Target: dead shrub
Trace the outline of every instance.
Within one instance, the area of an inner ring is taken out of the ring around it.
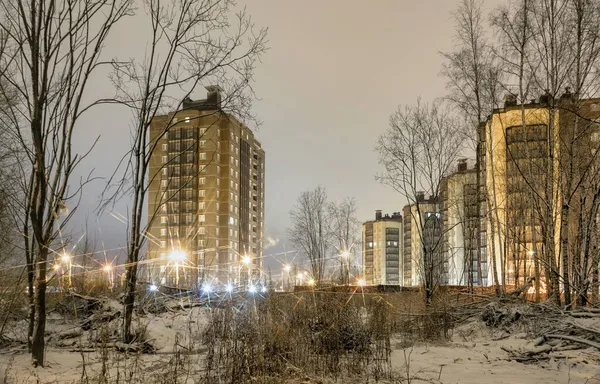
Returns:
[[[391,371],[390,357],[391,351],[390,340],[393,316],[390,306],[380,299],[355,295],[349,299],[347,294],[339,294],[319,292],[302,292],[304,293],[274,295],[264,299],[251,299],[240,307],[224,306],[212,310],[211,320],[203,335],[203,342],[209,349],[206,360],[205,378],[208,383],[217,382],[243,383],[251,381],[268,382],[276,378],[284,378],[295,372],[337,378],[343,376],[369,376],[377,380],[387,377]]]

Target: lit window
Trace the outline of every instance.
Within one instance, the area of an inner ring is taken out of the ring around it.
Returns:
[[[185,117],[185,123],[189,123],[190,121],[190,117]]]
[[[161,223],[167,223],[168,219],[167,220],[167,216],[162,216],[161,219]]]
[[[166,236],[167,234],[167,230],[166,228],[162,228],[160,232],[161,232],[161,236]]]
[[[200,135],[204,135],[206,133],[207,129],[205,128],[200,128],[199,133],[200,131]]]
[[[167,151],[168,149],[168,144],[162,144],[162,149],[163,151]]]
[[[206,190],[199,190],[199,196],[201,197],[205,197],[206,195]]]
[[[229,224],[232,225],[236,222],[235,221],[234,217],[230,216],[229,220]]]
[[[167,170],[168,172],[167,168],[162,168],[162,174],[166,176],[167,174]]]
[[[161,181],[161,185],[164,189],[165,188],[168,186],[168,180],[163,180]]]
[[[199,154],[200,161],[201,160],[205,160],[207,159],[207,155],[206,152],[203,152]]]
[[[206,206],[206,203],[204,202],[200,202],[199,204],[199,208],[200,210],[204,210]]]
[[[201,235],[205,235],[206,233],[206,228],[204,227],[199,227],[198,229],[198,233]]]
[[[202,223],[206,221],[206,216],[204,215],[199,215],[199,222],[203,222]]]
[[[168,162],[168,156],[162,156],[162,162],[163,164]]]
[[[166,241],[162,240],[161,243],[161,247],[164,248],[166,247]]]
[[[199,143],[199,147],[204,147],[206,144],[206,140],[200,140]]]
[[[199,180],[199,184],[202,185],[206,183],[206,178],[204,177],[200,177]]]

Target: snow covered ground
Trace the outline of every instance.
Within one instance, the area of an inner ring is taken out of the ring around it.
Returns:
[[[48,329],[49,339],[47,353],[47,367],[33,369],[24,345],[14,345],[0,350],[0,383],[64,383],[97,382],[96,378],[102,373],[113,381],[135,376],[135,382],[154,383],[162,375],[178,375],[181,383],[195,383],[202,374],[201,369],[206,349],[200,344],[202,330],[208,322],[207,308],[194,308],[155,315],[149,314],[136,320],[136,326],[140,329],[145,329],[147,337],[156,350],[154,354],[126,354],[106,349],[90,348],[90,339],[95,336],[92,331],[77,332],[72,321],[54,314],[49,318]],[[551,352],[550,358],[528,364],[509,360],[509,355],[502,347],[514,350],[529,348],[531,344],[525,333],[507,334],[500,330],[487,327],[483,322],[477,320],[463,325],[453,330],[452,341],[435,344],[418,343],[411,347],[406,347],[399,338],[392,340],[392,365],[405,383],[408,376],[412,383],[426,382],[435,383],[577,383],[600,384],[600,351],[592,348]],[[27,325],[23,322],[12,325],[10,336],[22,340]],[[305,380],[293,382],[311,383],[316,381]],[[64,338],[68,333],[72,333],[76,337]],[[585,326],[596,327],[600,324],[596,323]],[[352,381],[337,381],[345,384]]]

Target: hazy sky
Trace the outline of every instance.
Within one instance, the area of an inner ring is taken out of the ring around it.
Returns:
[[[379,184],[374,176],[381,171],[374,148],[377,137],[387,128],[389,115],[401,104],[414,103],[419,95],[425,101],[431,101],[445,94],[445,80],[439,76],[441,62],[439,52],[451,50],[453,26],[450,13],[456,6],[459,0],[368,0],[240,0],[240,5],[245,5],[257,25],[269,28],[269,49],[257,70],[255,89],[261,100],[255,104],[254,111],[263,122],[257,134],[266,152],[266,235],[282,240],[278,246],[266,251],[266,255],[281,250],[289,223],[288,214],[300,192],[321,185],[327,188],[330,199],[354,196],[359,206],[358,213],[360,221],[372,219],[376,208],[388,213],[401,210],[405,202],[398,193]],[[87,119],[75,138],[81,148],[90,143],[96,131],[101,137],[93,153],[82,166],[81,174],[93,170],[97,177],[107,177],[125,151],[130,140],[129,119],[126,111],[96,110]],[[94,211],[104,182],[98,181],[88,185],[74,224],[81,227],[87,218],[90,227],[98,227],[98,247],[112,249],[125,244],[125,224],[108,214],[98,218]],[[116,56],[127,55],[129,40],[120,35],[112,40]],[[115,207],[115,211],[125,215],[128,201],[124,199]],[[485,0],[485,8],[491,8],[501,4],[500,0]],[[95,86],[99,89],[109,89],[109,83],[100,79]],[[126,32],[130,38],[139,32],[130,24]],[[193,98],[204,98],[206,93],[202,89]]]

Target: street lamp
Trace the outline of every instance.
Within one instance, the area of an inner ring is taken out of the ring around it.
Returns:
[[[69,286],[71,286],[72,282],[72,258],[69,254],[65,253],[63,253],[60,260],[68,266],[68,278]]]
[[[358,279],[357,284],[358,286],[363,287],[367,284],[366,283],[365,279],[361,278],[362,279]]]
[[[173,250],[169,255],[169,260],[175,262],[176,276],[176,285],[179,289],[179,264],[184,262],[187,258],[187,256],[185,252],[181,250]]]
[[[345,284],[349,283],[349,269],[350,253],[348,250],[344,250],[340,255],[342,259],[341,264],[342,272],[341,270],[341,275],[342,283]]]
[[[111,264],[109,263],[107,264],[105,264],[102,269],[106,272],[110,288],[112,288],[113,284],[113,273],[112,275],[113,268]]]
[[[284,286],[289,286],[290,284],[290,275],[291,267],[289,264],[285,264],[283,270],[284,268],[284,272],[282,275],[282,289],[285,289]],[[287,273],[287,285],[285,282],[285,273]]]
[[[241,262],[245,265],[246,265],[248,272],[248,283],[250,286],[251,282],[251,268],[252,258],[248,255],[244,255],[241,260]]]

